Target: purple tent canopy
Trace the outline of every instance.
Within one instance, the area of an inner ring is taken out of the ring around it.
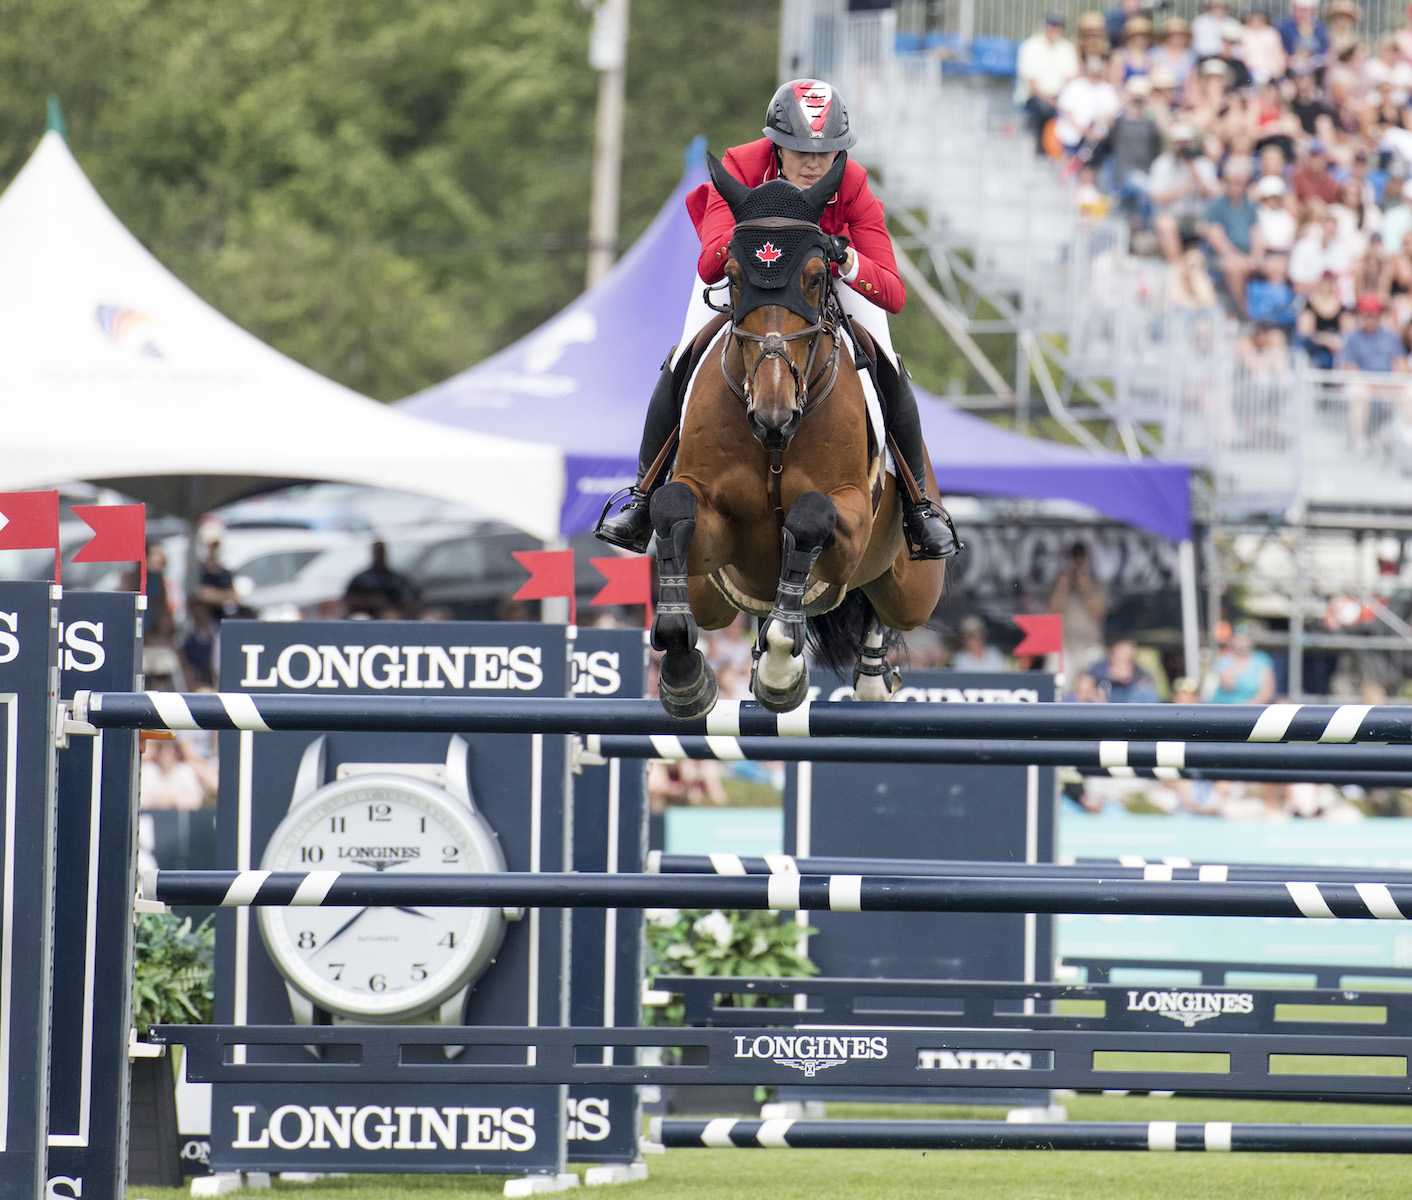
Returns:
[[[415,415],[480,432],[555,443],[563,449],[566,475],[560,532],[566,537],[592,528],[609,493],[634,482],[643,412],[665,356],[680,336],[700,245],[683,203],[685,194],[708,178],[703,165],[693,165],[645,233],[601,284],[584,293],[544,326],[486,360],[400,403]],[[1190,537],[1188,468],[1182,464],[1145,460],[1137,462],[1019,435],[952,408],[918,389],[923,429],[942,493],[1076,500],[1115,520],[1179,540]]]

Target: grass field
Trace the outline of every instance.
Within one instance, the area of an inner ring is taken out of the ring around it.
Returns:
[[[645,1200],[727,1200],[736,1196],[776,1200],[932,1200],[937,1197],[989,1200],[1285,1200],[1304,1197],[1357,1200],[1404,1200],[1412,1195],[1412,1162],[1397,1156],[1103,1152],[958,1152],[730,1150],[681,1150],[648,1156],[649,1181],[595,1194]],[[1070,1120],[1346,1123],[1412,1123],[1412,1107],[1081,1095],[1067,1100]],[[272,1190],[237,1194],[293,1200],[429,1200],[434,1197],[499,1195],[500,1178],[398,1175],[332,1179],[311,1184],[276,1181]],[[920,1106],[829,1105],[829,1117],[1003,1119],[1003,1110]],[[188,1195],[186,1190],[132,1188],[128,1200],[177,1200]]]

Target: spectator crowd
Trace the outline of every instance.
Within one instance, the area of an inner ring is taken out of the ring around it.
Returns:
[[[1362,12],[1352,0],[1294,0],[1282,12],[1257,5],[1243,9],[1215,0],[1194,20],[1154,17],[1144,0],[1126,0],[1112,11],[1084,13],[1071,32],[1057,13],[1020,46],[1015,96],[1031,123],[1037,152],[1062,160],[1076,180],[1080,208],[1093,216],[1121,216],[1131,224],[1133,248],[1166,259],[1171,303],[1191,308],[1221,307],[1249,325],[1241,349],[1248,368],[1267,372],[1301,350],[1315,366],[1361,372],[1406,372],[1412,325],[1412,6],[1403,28],[1370,44],[1358,36]]]

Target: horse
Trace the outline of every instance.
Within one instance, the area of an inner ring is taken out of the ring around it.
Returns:
[[[751,690],[764,707],[780,713],[795,709],[808,694],[806,638],[819,666],[841,673],[852,665],[855,700],[890,700],[901,680],[886,658],[902,634],[929,619],[943,591],[945,562],[910,560],[902,530],[896,479],[883,471],[883,449],[872,436],[860,373],[859,332],[848,340],[829,265],[846,244],[821,231],[819,219],[842,181],[845,156],[840,154],[826,175],[806,191],[779,179],[748,189],[708,155],[711,177],[737,220],[725,269],[730,303],[714,305],[730,319],[716,336],[721,350],[705,352],[688,394],[675,467],[650,502],[661,593],[650,633],[653,647],[662,652],[658,692],[666,712],[683,719],[709,713],[718,696],[716,676],[696,646],[698,628],[721,629],[741,611],[759,618]],[[927,495],[939,502],[936,480],[927,466]],[[892,367],[880,354],[879,370]]]

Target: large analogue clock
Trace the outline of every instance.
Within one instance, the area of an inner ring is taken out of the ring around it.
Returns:
[[[323,1010],[347,1018],[376,1021],[403,1021],[436,1008],[459,994],[489,965],[505,932],[502,910],[409,906],[260,908],[260,928],[270,955],[292,989]],[[371,772],[353,771],[297,800],[269,840],[261,866],[270,871],[331,870],[380,874],[502,872],[506,865],[494,834],[470,803],[469,792],[459,797],[431,780],[396,773],[396,765],[382,764]]]

